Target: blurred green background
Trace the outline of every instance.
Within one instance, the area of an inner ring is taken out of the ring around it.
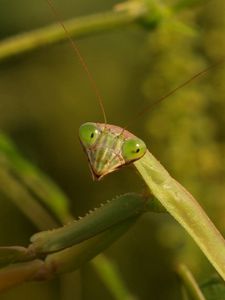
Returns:
[[[137,111],[156,100],[167,92],[205,67],[221,59],[225,52],[225,2],[221,0],[203,2],[176,14],[177,19],[192,28],[193,32],[187,32],[180,27],[165,21],[151,31],[136,24],[78,40],[79,47],[102,93],[109,123],[124,126],[133,119],[132,132],[145,140],[150,150],[176,179],[180,182],[196,197],[220,230],[225,233],[225,132],[225,109],[224,92],[225,68],[222,64],[160,104],[149,110],[140,118],[136,118]],[[104,201],[124,192],[133,191],[145,192],[145,186],[132,167],[125,168],[120,171],[110,175],[100,182],[93,182],[87,165],[87,161],[78,141],[77,134],[79,126],[86,121],[102,121],[102,117],[92,90],[85,75],[68,42],[62,43],[9,59],[0,64],[0,125],[2,130],[11,136],[25,156],[53,178],[71,199],[71,209],[75,216],[79,216]],[[196,245],[170,216],[146,214],[129,232],[105,252],[117,265],[128,288],[138,299],[175,300],[180,298],[178,280],[173,270],[175,262],[179,260],[187,264],[201,283],[214,271]],[[67,276],[73,284],[68,287],[57,279],[47,283],[26,284],[2,295],[0,299],[9,300],[29,298],[46,300],[55,299],[67,300],[72,299],[113,299],[91,266],[86,264],[79,273]],[[55,21],[45,1],[17,1],[1,0],[0,21],[0,35],[1,39],[48,24]],[[7,198],[0,196],[0,245],[27,245],[31,234],[38,231]],[[94,13],[110,9],[117,1],[66,0],[54,2],[61,14],[66,18]],[[169,4],[176,1],[165,0],[164,3]]]

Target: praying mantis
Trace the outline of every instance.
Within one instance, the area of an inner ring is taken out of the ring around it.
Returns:
[[[153,195],[155,196],[166,209],[185,229],[190,234],[224,280],[225,278],[225,243],[223,238],[209,219],[198,203],[185,188],[180,185],[166,170],[147,148],[146,143],[125,129],[115,125],[108,125],[105,118],[104,123],[87,122],[80,126],[79,137],[84,150],[87,155],[91,171],[94,179],[100,179],[123,166],[133,164]],[[83,231],[80,235],[73,239],[74,233],[79,226],[73,223],[61,228],[48,232],[41,232],[34,235],[31,240],[31,246],[26,250],[21,248],[5,249],[6,252],[11,251],[12,255],[19,261],[25,262],[31,260],[33,264],[34,269],[30,268],[31,273],[38,267],[43,266],[43,262],[39,261],[38,258],[47,255],[47,267],[51,268],[55,261],[60,259],[58,252],[65,251],[62,256],[68,257],[72,254],[67,249],[77,242],[81,242],[91,237],[95,234],[104,232],[104,228],[99,228],[99,224],[90,231]],[[115,206],[126,205],[135,207],[137,212],[144,210],[146,203],[142,201],[139,197],[133,196],[133,198],[119,198],[110,205]],[[131,215],[131,211],[124,209],[120,215],[113,215],[114,219],[111,219],[108,224],[108,228],[121,219]],[[44,274],[35,275],[37,279]],[[96,215],[90,215],[89,218],[93,218]],[[90,230],[91,224],[91,220],[88,229]],[[101,242],[97,241],[100,248]],[[131,216],[135,218],[135,214]]]

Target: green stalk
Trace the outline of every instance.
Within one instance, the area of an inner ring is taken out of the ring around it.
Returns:
[[[187,291],[184,285],[182,283],[181,287],[181,290],[182,300],[190,300],[190,298],[188,296]]]
[[[174,11],[178,11],[197,3],[201,3],[202,0],[184,0],[181,5],[179,5],[172,7],[168,7],[155,0],[133,0],[123,2],[115,6],[112,10],[87,16],[78,17],[63,22],[70,36],[75,38],[79,38],[115,29],[116,28],[123,28],[127,25],[138,22],[146,28],[151,29],[155,28],[155,25],[168,18],[168,11],[170,15]],[[17,55],[32,51],[36,49],[68,39],[68,36],[58,21],[57,23],[43,27],[38,29],[23,33],[17,35],[6,39],[0,42],[0,61],[11,57]],[[169,20],[174,23],[175,16]]]
[[[57,223],[46,211],[29,192],[26,188],[19,183],[16,178],[13,177],[9,170],[5,169],[5,165],[0,160],[0,186],[1,186],[0,190],[27,216],[36,226],[42,230],[48,228],[52,228],[57,227]]]
[[[225,281],[225,242],[222,236],[211,221],[198,203],[191,194],[180,185],[176,180],[172,178],[166,170],[154,156],[148,151],[143,158],[136,162],[134,164],[148,186],[153,194],[169,212],[185,229],[189,233],[215,268]]]
[[[97,272],[104,283],[108,288],[109,289],[116,300],[134,300],[136,299],[129,291],[123,283],[122,279],[120,278],[121,276],[115,264],[105,256],[101,255],[99,255],[94,258],[96,259],[92,260],[92,263],[95,268],[96,273]]]
[[[194,277],[190,271],[187,267],[187,266],[183,264],[179,264],[176,269],[177,272],[183,284],[188,292],[188,293],[192,298],[194,300],[206,300],[196,281]]]
[[[70,35],[76,38],[79,38],[119,27],[129,24],[141,19],[146,15],[147,11],[143,2],[138,0],[135,9],[127,3],[127,9],[123,9],[119,10],[115,9],[111,11],[72,19],[63,22]],[[51,25],[25,33],[19,34],[11,38],[8,38],[0,42],[0,61],[15,55],[21,54],[47,45],[52,44],[68,39],[68,37],[59,23],[56,23]]]
[[[0,132],[0,169],[7,170],[10,175],[11,180],[11,184],[10,186],[5,183],[4,187],[5,193],[12,200],[11,190],[15,189],[13,182],[21,187],[21,189],[26,190],[28,195],[40,206],[42,202],[44,207],[48,209],[61,223],[66,223],[73,219],[69,212],[69,200],[59,187],[46,175],[34,165],[22,156],[12,141],[7,136]],[[21,195],[19,201],[15,204],[24,212],[24,206],[23,196]],[[33,223],[33,215],[36,216],[35,210],[31,206],[30,211],[27,215]],[[39,225],[35,220],[35,224],[42,230],[50,228],[48,223],[40,223],[44,226],[39,227]],[[58,223],[54,223],[54,225],[50,227],[57,227]],[[50,220],[52,217],[48,214],[47,218]],[[1,170],[0,172],[0,179],[1,177]]]

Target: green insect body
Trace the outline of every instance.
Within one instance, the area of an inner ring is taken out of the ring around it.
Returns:
[[[79,136],[84,149],[88,157],[89,163],[94,179],[98,180],[109,173],[113,172],[121,167],[134,162],[135,166],[148,186],[151,192],[180,224],[181,224],[197,243],[225,281],[225,241],[198,203],[190,193],[174,179],[170,175],[155,157],[148,151],[144,142],[129,132],[117,126],[99,123],[90,123],[82,124],[79,131]]]
[[[96,123],[88,122],[80,126],[79,132],[79,137],[84,150],[88,158],[90,168],[94,179],[99,180],[106,175],[112,172],[141,158],[145,153],[147,148],[144,142],[128,131],[123,129],[118,126],[101,123]]]

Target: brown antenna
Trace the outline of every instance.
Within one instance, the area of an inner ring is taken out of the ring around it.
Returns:
[[[152,109],[156,105],[160,103],[177,92],[180,89],[189,84],[196,79],[201,76],[205,74],[211,69],[216,67],[224,62],[224,59],[222,59],[211,65],[197,73],[190,78],[185,81],[167,93],[161,97],[151,104],[150,104],[146,106],[142,109],[140,111],[137,115],[137,119],[138,118],[143,115],[146,111]],[[125,126],[123,130],[127,129],[128,127],[131,123],[126,126]],[[132,122],[133,124],[133,119]],[[135,119],[136,121],[136,118]]]
[[[91,86],[94,92],[104,118],[104,122],[106,125],[107,121],[106,115],[105,111],[101,94],[100,93],[96,83],[88,67],[88,66],[81,53],[78,46],[72,38],[66,27],[63,22],[61,16],[53,4],[51,0],[46,0],[46,1],[52,12],[63,29],[69,41],[72,48],[75,52],[76,56],[77,57],[87,76]]]

